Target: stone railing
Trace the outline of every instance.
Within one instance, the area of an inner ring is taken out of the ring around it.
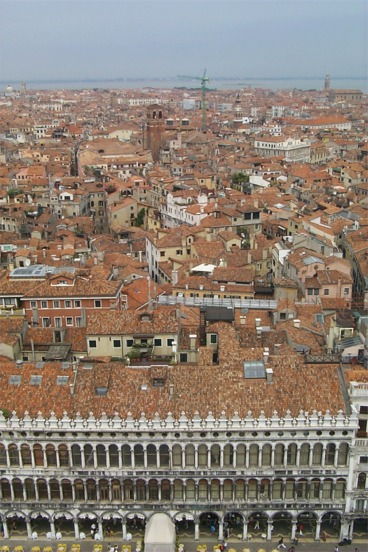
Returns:
[[[97,419],[91,411],[88,417],[84,418],[78,413],[71,419],[65,411],[62,418],[57,418],[53,411],[46,419],[40,411],[36,417],[32,418],[26,411],[21,419],[15,411],[7,419],[0,410],[0,430],[12,428],[18,430],[42,430],[101,431],[114,431],[118,430],[131,431],[189,431],[193,432],[212,431],[245,431],[281,429],[286,430],[301,430],[305,429],[316,430],[334,428],[344,430],[348,428],[355,431],[358,426],[358,417],[356,413],[346,416],[341,410],[333,417],[328,409],[324,414],[314,411],[310,413],[302,411],[294,418],[288,410],[281,418],[275,410],[272,417],[266,417],[263,412],[255,419],[249,410],[247,416],[241,418],[236,411],[229,420],[224,413],[217,419],[209,412],[206,418],[201,418],[197,412],[190,420],[183,411],[179,418],[175,419],[170,411],[164,419],[157,412],[152,419],[147,419],[143,412],[137,420],[130,414],[124,419],[117,414],[110,418],[104,413]]]

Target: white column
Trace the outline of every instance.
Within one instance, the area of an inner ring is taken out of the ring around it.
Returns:
[[[79,540],[80,537],[79,532],[79,527],[78,520],[74,520],[74,527],[75,535],[75,539]]]
[[[315,540],[318,541],[320,540],[320,534],[321,524],[321,520],[317,520],[316,523],[316,527]]]
[[[221,521],[223,520],[219,521],[219,533],[218,538],[219,540],[223,540],[223,521]]]
[[[3,527],[4,539],[9,539],[9,531],[7,523],[7,520],[4,516],[3,521]]]
[[[295,538],[296,534],[296,530],[297,522],[296,520],[292,520],[292,524],[291,537],[292,542]]]
[[[245,522],[244,520],[243,527],[243,539],[244,541],[247,540],[248,526],[248,520],[246,520]]]
[[[199,539],[199,521],[197,520],[195,520],[195,541],[198,541]]]
[[[26,518],[26,524],[27,534],[27,538],[31,539],[32,537],[32,530],[30,518]],[[4,533],[4,538],[6,538],[5,535],[5,530]]]
[[[126,540],[127,533],[127,529],[126,520],[127,519],[122,520],[122,536],[123,540]]]
[[[271,540],[272,538],[272,531],[273,525],[272,520],[268,520],[267,533],[267,540]]]
[[[102,520],[98,520],[98,530],[99,534],[101,537],[102,540],[103,538],[103,525]]]

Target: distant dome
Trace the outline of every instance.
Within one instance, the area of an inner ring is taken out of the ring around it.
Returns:
[[[9,85],[6,87],[6,91],[10,93],[11,92],[13,92],[13,89],[11,85]]]

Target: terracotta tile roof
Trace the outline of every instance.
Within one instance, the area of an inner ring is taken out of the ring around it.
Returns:
[[[95,335],[140,334],[169,333],[178,332],[178,324],[177,311],[175,307],[159,307],[149,313],[150,320],[141,320],[144,312],[126,311],[95,312],[87,317],[87,335]]]
[[[164,418],[170,411],[176,419],[183,411],[190,418],[197,413],[204,418],[210,411],[217,418],[223,412],[230,417],[237,411],[242,418],[250,411],[257,417],[263,410],[266,416],[272,416],[275,410],[281,415],[285,415],[288,409],[294,417],[302,410],[310,412],[314,410],[324,412],[328,409],[333,416],[339,410],[345,410],[337,365],[305,365],[300,355],[270,355],[268,365],[273,371],[273,384],[267,383],[266,379],[245,379],[243,361],[262,358],[262,349],[249,350],[239,345],[235,328],[227,323],[216,323],[210,329],[218,333],[220,346],[219,353],[219,365],[212,365],[212,351],[201,348],[199,365],[180,364],[164,369],[165,383],[163,389],[151,386],[156,368],[144,367],[135,370],[120,363],[106,362],[94,363],[92,369],[84,369],[81,362],[77,374],[74,396],[70,394],[69,386],[56,386],[56,375],[73,375],[72,368],[62,369],[60,363],[45,363],[42,368],[37,368],[31,363],[24,363],[22,368],[16,368],[14,362],[3,363],[0,379],[2,391],[2,407],[11,411],[15,409],[20,417],[26,409],[34,417],[41,410],[45,417],[53,410],[60,417],[66,410],[71,417],[78,412],[86,418],[91,411],[98,418],[104,411],[108,417],[113,417],[116,413],[125,418],[129,412],[138,419],[143,411],[147,418],[153,418],[156,412]],[[22,374],[22,384],[16,388],[9,384],[9,375]],[[31,374],[43,375],[41,386],[30,385]],[[107,395],[96,398],[95,389],[100,386],[107,386]],[[173,387],[173,395],[169,396],[169,385]],[[147,390],[142,390],[142,384],[147,385]]]
[[[24,294],[24,299],[40,298],[52,298],[75,297],[79,298],[86,297],[115,297],[123,283],[116,281],[108,281],[106,278],[98,276],[93,277],[92,274],[88,277],[78,276],[74,279],[73,285],[62,286],[52,285],[51,281],[47,280],[43,282]]]

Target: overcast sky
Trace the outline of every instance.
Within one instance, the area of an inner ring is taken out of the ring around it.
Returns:
[[[212,77],[313,77],[329,73],[333,76],[364,77],[367,73],[367,0],[354,0],[0,0],[0,81],[10,81],[46,79],[52,80],[94,78],[98,79],[143,77],[152,78],[202,74],[204,67]]]

